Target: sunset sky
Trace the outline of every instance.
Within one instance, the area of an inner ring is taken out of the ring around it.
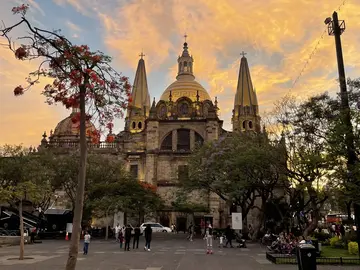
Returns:
[[[11,8],[21,3],[30,3],[28,18],[38,27],[50,30],[58,29],[75,44],[88,44],[92,50],[100,50],[113,57],[113,66],[133,81],[140,52],[144,51],[150,95],[157,100],[165,89],[175,78],[177,63],[177,56],[182,52],[183,36],[187,32],[190,51],[194,58],[194,72],[197,80],[206,88],[213,99],[217,96],[225,129],[231,130],[231,113],[236,87],[241,52],[246,51],[253,83],[256,89],[262,117],[272,109],[273,104],[289,91],[319,40],[316,52],[311,58],[295,86],[291,92],[302,98],[326,91],[334,93],[338,90],[336,60],[334,38],[327,35],[324,20],[331,15],[334,10],[338,10],[340,19],[345,19],[347,27],[342,39],[346,72],[347,77],[360,77],[360,0],[160,0],[1,0],[0,18],[8,27],[20,18],[12,14]],[[60,106],[49,106],[44,103],[44,98],[41,94],[43,84],[38,85],[21,97],[13,97],[13,90],[17,85],[24,84],[24,77],[36,68],[36,63],[16,60],[13,53],[1,45],[0,50],[0,144],[20,144],[36,146],[40,143],[42,132],[52,130],[60,120],[68,116],[70,112]],[[116,119],[114,130],[118,132],[124,127],[124,119]]]

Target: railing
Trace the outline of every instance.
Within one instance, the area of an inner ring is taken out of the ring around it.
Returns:
[[[69,140],[53,140],[49,142],[48,147],[49,148],[75,148],[79,147],[79,141]],[[88,147],[93,149],[96,148],[105,149],[114,148],[118,148],[119,146],[119,144],[115,142],[110,143],[108,142],[100,142],[95,144],[91,142],[87,142]]]
[[[316,260],[318,265],[360,265],[360,258],[352,257],[317,257]],[[275,264],[297,264],[297,257],[294,255],[280,254],[276,254],[268,252],[266,254],[266,258],[270,261]]]

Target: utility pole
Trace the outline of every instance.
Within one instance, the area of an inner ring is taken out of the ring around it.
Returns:
[[[353,181],[351,182],[356,183],[356,176],[353,172],[358,161],[355,150],[354,139],[353,127],[352,127],[350,111],[348,96],[345,73],[343,56],[342,51],[341,39],[341,35],[345,30],[345,21],[341,20],[339,22],[337,12],[333,12],[332,18],[327,18],[324,23],[328,25],[328,34],[335,37],[336,52],[337,58],[338,70],[340,87],[341,107],[341,113],[343,120],[345,134],[345,141],[347,153],[347,159],[348,181]],[[357,240],[359,248],[359,257],[360,255],[360,205],[354,202],[354,209],[355,217],[357,228]]]

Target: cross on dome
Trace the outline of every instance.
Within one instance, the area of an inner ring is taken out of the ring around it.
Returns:
[[[142,60],[145,55],[142,51],[140,55],[139,55],[141,58]]]
[[[247,53],[245,53],[243,50],[242,53],[239,54],[242,55],[244,58]]]
[[[186,32],[184,35],[185,43],[187,40],[188,34],[187,36]]]

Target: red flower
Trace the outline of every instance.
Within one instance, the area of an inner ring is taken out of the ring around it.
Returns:
[[[115,139],[113,135],[108,135],[106,139],[106,142],[109,143],[113,143]]]
[[[18,86],[14,89],[14,94],[15,96],[22,95],[24,92],[24,88],[20,85]]]
[[[15,54],[16,58],[21,60],[27,57],[28,55],[28,53],[24,47],[19,47],[15,52]]]

